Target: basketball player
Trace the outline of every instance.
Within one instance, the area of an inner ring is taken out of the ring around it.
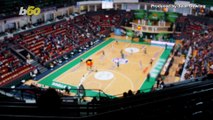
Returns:
[[[146,47],[142,46],[140,47],[140,51],[141,51]]]
[[[147,78],[148,83],[150,80],[150,73],[148,73]]]
[[[116,40],[116,44],[118,45],[118,40]]]
[[[92,69],[92,63],[93,65],[92,60],[90,57],[87,61],[86,59],[87,70],[91,71],[90,70]]]
[[[153,58],[151,58],[150,63],[151,66],[153,62]]]
[[[111,44],[111,46],[110,51],[114,51],[114,44]]]
[[[128,39],[128,35],[126,35],[126,39]]]
[[[125,59],[125,57],[123,53],[121,55],[122,60],[123,59]]]
[[[140,69],[142,69],[142,60],[140,60],[139,63]]]
[[[131,40],[131,44],[132,42],[133,44],[134,36],[132,36]]]
[[[91,65],[89,66],[89,70],[92,71],[93,69],[92,70],[93,66]],[[92,63],[92,60],[91,62],[88,64],[93,64]]]
[[[117,67],[118,69],[120,65],[119,60],[116,62]]]
[[[103,49],[102,54],[104,57],[105,55],[105,51]]]
[[[86,80],[85,75],[83,75],[80,81],[79,86],[82,85],[82,84],[85,80],[85,78]]]
[[[81,64],[83,62],[83,58],[81,58],[80,60]]]
[[[133,49],[130,49],[131,55],[133,54]]]
[[[121,57],[122,59],[126,58],[124,56],[123,50],[120,51]]]
[[[123,54],[123,50],[121,49],[120,53]]]
[[[147,54],[147,50],[145,46],[144,50],[144,54]]]

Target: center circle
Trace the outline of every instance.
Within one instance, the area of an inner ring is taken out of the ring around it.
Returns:
[[[101,71],[99,72],[98,72],[94,75],[95,79],[102,80],[110,80],[114,77],[113,73],[106,71]]]
[[[125,51],[129,53],[135,53],[139,52],[139,49],[134,47],[130,47],[132,48],[126,48]]]

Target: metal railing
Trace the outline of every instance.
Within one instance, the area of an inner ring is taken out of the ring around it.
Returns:
[[[49,88],[39,88],[35,87],[37,88],[0,88],[0,93],[6,96],[15,98],[19,100],[26,100],[24,101],[31,100],[37,100],[38,97],[48,89]],[[113,97],[107,94],[101,90],[99,89],[69,89],[69,92],[64,89],[55,89],[61,96],[62,97],[66,98],[67,97],[80,98],[85,97],[83,98],[87,97],[91,98],[96,97],[99,99],[102,97],[108,98],[109,99],[113,98]],[[95,93],[93,94],[87,94],[88,91],[92,91]],[[84,92],[79,92],[79,91],[83,91]]]

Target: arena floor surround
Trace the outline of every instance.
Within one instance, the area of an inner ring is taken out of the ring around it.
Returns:
[[[123,40],[119,40],[112,38],[106,40],[93,48],[84,53],[78,57],[71,61],[39,80],[38,84],[41,84],[55,88],[64,88],[67,86],[72,89],[76,89],[80,85],[82,84],[86,90],[86,96],[92,96],[105,95],[97,90],[101,90],[108,95],[113,97],[129,90],[136,91],[139,89],[145,92],[149,92],[152,88],[155,83],[155,79],[160,72],[164,64],[169,56],[171,52],[171,48],[164,49],[164,47],[158,46],[148,45],[147,43],[137,42],[132,43],[128,41]],[[91,70],[89,70],[85,62],[88,59],[92,59],[93,63],[93,66]],[[71,93],[76,94],[76,90],[71,90]],[[147,74],[150,73],[150,77],[147,81]],[[152,66],[150,63],[151,59],[153,59]],[[84,61],[81,62],[82,57]],[[144,52],[146,48],[146,53]],[[121,55],[122,52],[124,56]]]

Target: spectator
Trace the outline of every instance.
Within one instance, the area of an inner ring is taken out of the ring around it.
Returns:
[[[158,76],[157,81],[156,85],[157,83],[157,88],[161,87],[160,86],[161,78],[159,77]]]
[[[128,96],[133,96],[133,94],[132,90],[129,90],[128,92]]]
[[[96,97],[93,97],[92,101],[91,102],[91,103],[96,104],[98,101]]]
[[[137,90],[136,95],[140,94],[140,90]]]
[[[163,80],[161,80],[160,84],[160,88],[164,88],[165,84]]]
[[[123,95],[124,99],[125,98],[128,96],[127,92],[124,92]]]
[[[150,73],[148,73],[147,76],[147,80],[149,83],[150,79]]]
[[[68,94],[70,94],[70,91],[68,86],[65,87],[65,92]]]
[[[194,78],[202,76],[207,75],[210,69],[209,70],[209,65],[213,60],[213,44],[212,32],[209,32],[202,28],[198,28],[200,27],[196,25],[197,29],[201,29],[201,31],[205,31],[204,34],[201,33],[196,30],[193,30],[193,34],[190,38],[189,40],[184,40],[183,43],[183,48],[181,48],[181,51],[183,51],[183,55],[187,55],[188,51],[187,50],[190,46],[192,49],[192,53],[190,58],[187,64],[187,68],[185,69],[189,72],[186,72],[185,76],[185,80],[186,79]],[[196,21],[194,21],[190,20],[191,25],[189,25],[189,27],[193,25]],[[202,23],[201,24],[202,26]]]
[[[44,110],[49,110],[45,112],[47,112],[50,111],[48,112],[54,111],[60,108],[61,102],[60,96],[59,93],[57,93],[55,89],[51,88],[50,88],[46,90],[40,97],[37,102],[39,107],[43,109]]]

